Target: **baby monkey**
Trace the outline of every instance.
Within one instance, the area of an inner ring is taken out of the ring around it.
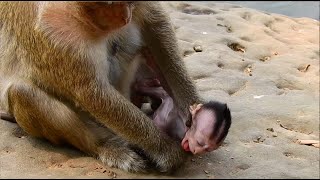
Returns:
[[[195,104],[190,106],[189,110],[191,114],[191,118],[185,122],[185,117],[180,113],[175,105],[173,100],[163,88],[158,79],[144,79],[136,84],[135,89],[139,96],[146,96],[151,98],[152,104],[151,106],[154,111],[152,115],[153,121],[158,128],[169,136],[181,142],[181,145],[185,151],[189,151],[194,154],[201,154],[215,150],[222,144],[228,133],[231,123],[231,116],[230,111],[226,104],[224,104],[214,101],[210,101],[203,104]],[[158,100],[160,105],[155,107],[153,106]]]
[[[142,107],[144,97],[149,97],[151,100],[151,107],[152,109],[151,118],[156,126],[164,133],[176,140],[181,142],[181,146],[185,151],[189,151],[194,154],[201,154],[215,150],[222,144],[228,133],[231,123],[231,116],[230,111],[226,104],[214,101],[210,101],[203,104],[193,104],[189,109],[191,115],[189,120],[185,120],[185,118],[175,105],[173,100],[161,85],[159,80],[155,78],[151,79],[144,79],[137,82],[134,88],[136,92],[135,98],[141,100],[138,102],[134,102],[138,107]],[[0,111],[0,118],[8,121],[15,122],[15,118],[8,114]]]

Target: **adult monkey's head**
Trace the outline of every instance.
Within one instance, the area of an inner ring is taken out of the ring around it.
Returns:
[[[116,2],[109,1],[105,2],[98,2],[94,3],[84,2],[78,2],[84,4],[79,7],[84,8],[84,11],[80,11],[86,13],[84,17],[86,16],[90,17],[86,20],[82,20],[90,26],[96,28],[97,31],[101,31],[107,33],[118,29],[122,27],[131,22],[132,17],[132,13],[134,5],[134,2],[122,1]],[[91,17],[96,17],[94,18]]]

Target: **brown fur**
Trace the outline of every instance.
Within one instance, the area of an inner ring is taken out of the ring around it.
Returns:
[[[194,85],[188,75],[179,53],[175,36],[168,18],[157,2],[135,2],[132,17],[132,21],[123,28],[119,28],[120,21],[115,27],[116,31],[103,28],[103,18],[110,18],[110,14],[101,13],[103,9],[103,4],[92,2],[83,3],[71,2],[0,2],[0,107],[15,117],[18,124],[28,133],[37,137],[43,137],[56,144],[67,143],[71,144],[83,151],[98,157],[108,165],[131,171],[143,171],[146,167],[146,161],[129,147],[131,143],[142,149],[148,157],[156,164],[160,171],[170,171],[180,166],[186,155],[179,144],[166,136],[162,135],[149,118],[120,93],[108,79],[112,71],[109,67],[110,57],[106,50],[110,48],[110,42],[117,41],[121,44],[125,43],[125,39],[135,35],[130,32],[131,24],[134,23],[141,33],[141,38],[147,48],[148,47],[167,82],[174,100],[187,116],[189,105],[200,101]],[[86,13],[84,6],[97,9],[97,13]],[[118,11],[125,13],[126,9],[120,4]],[[112,77],[115,82],[119,81],[118,76]],[[119,62],[116,57],[114,62]],[[133,45],[129,45],[128,50]]]

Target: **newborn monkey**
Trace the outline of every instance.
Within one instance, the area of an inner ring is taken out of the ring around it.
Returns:
[[[144,80],[137,83],[136,89],[141,95],[148,96],[154,100],[160,100],[161,104],[156,109],[152,116],[152,118],[155,124],[160,130],[176,140],[181,141],[181,145],[185,151],[189,151],[194,154],[199,154],[215,150],[220,146],[227,135],[231,124],[231,117],[229,109],[226,104],[223,104],[218,102],[212,101],[202,104],[195,104],[190,107],[191,118],[185,125],[183,115],[179,112],[172,99],[165,90],[161,87],[160,82],[156,79],[152,79],[150,80]]]
[[[154,108],[155,110],[151,116],[156,126],[164,133],[165,133],[177,141],[181,141],[181,145],[185,151],[189,151],[194,154],[199,154],[215,150],[220,146],[227,135],[231,124],[231,117],[230,112],[226,104],[223,104],[218,102],[212,101],[202,104],[195,104],[190,107],[191,119],[184,124],[183,116],[174,104],[173,100],[163,88],[160,84],[159,80],[155,79],[144,80],[137,83],[136,89],[139,95],[151,97],[153,100],[157,100],[161,101],[159,106]],[[15,118],[9,114],[0,111],[0,119],[6,120],[11,122],[15,122]],[[213,120],[212,117],[216,117]]]
[[[231,124],[231,117],[230,112],[226,104],[223,104],[218,102],[212,101],[202,104],[195,104],[190,106],[189,110],[191,114],[191,118],[184,124],[184,120],[185,118],[174,104],[173,100],[160,84],[159,79],[144,79],[137,82],[135,89],[137,93],[136,98],[142,99],[143,96],[148,96],[154,101],[160,101],[160,105],[153,107],[154,111],[151,117],[155,125],[164,133],[165,133],[174,139],[181,142],[181,145],[185,151],[189,151],[194,154],[199,154],[215,150],[220,146],[227,135]],[[0,111],[0,118],[11,122],[15,122],[15,118],[9,114]],[[142,104],[144,102],[140,101],[139,103]],[[142,107],[139,104],[138,107]]]
[[[159,79],[148,79],[146,80],[141,80],[135,87],[139,97],[147,96],[147,97],[151,98],[151,107],[154,112],[152,113],[150,118],[152,118],[155,124],[160,130],[168,135],[174,139],[181,142],[187,130],[186,124],[185,126],[183,119],[183,116],[178,110],[175,106],[173,100],[160,84]],[[157,104],[157,101],[161,101],[158,106],[153,104]],[[139,102],[140,104],[143,102]]]

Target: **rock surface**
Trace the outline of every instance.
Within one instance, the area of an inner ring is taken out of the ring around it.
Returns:
[[[222,147],[213,152],[192,158],[172,176],[166,176],[155,174],[132,174],[104,166],[96,159],[89,157],[70,147],[55,147],[44,141],[25,136],[18,131],[16,124],[0,121],[0,178],[169,178],[319,178],[319,149],[313,146],[301,145],[296,140],[319,140],[319,21],[308,18],[292,18],[282,15],[265,13],[255,10],[224,3],[207,2],[206,5],[196,2],[163,2],[164,7],[169,13],[175,29],[188,71],[195,82],[200,93],[205,98],[227,102],[231,110],[233,121],[228,137]],[[201,47],[201,51],[196,52],[193,47]]]

